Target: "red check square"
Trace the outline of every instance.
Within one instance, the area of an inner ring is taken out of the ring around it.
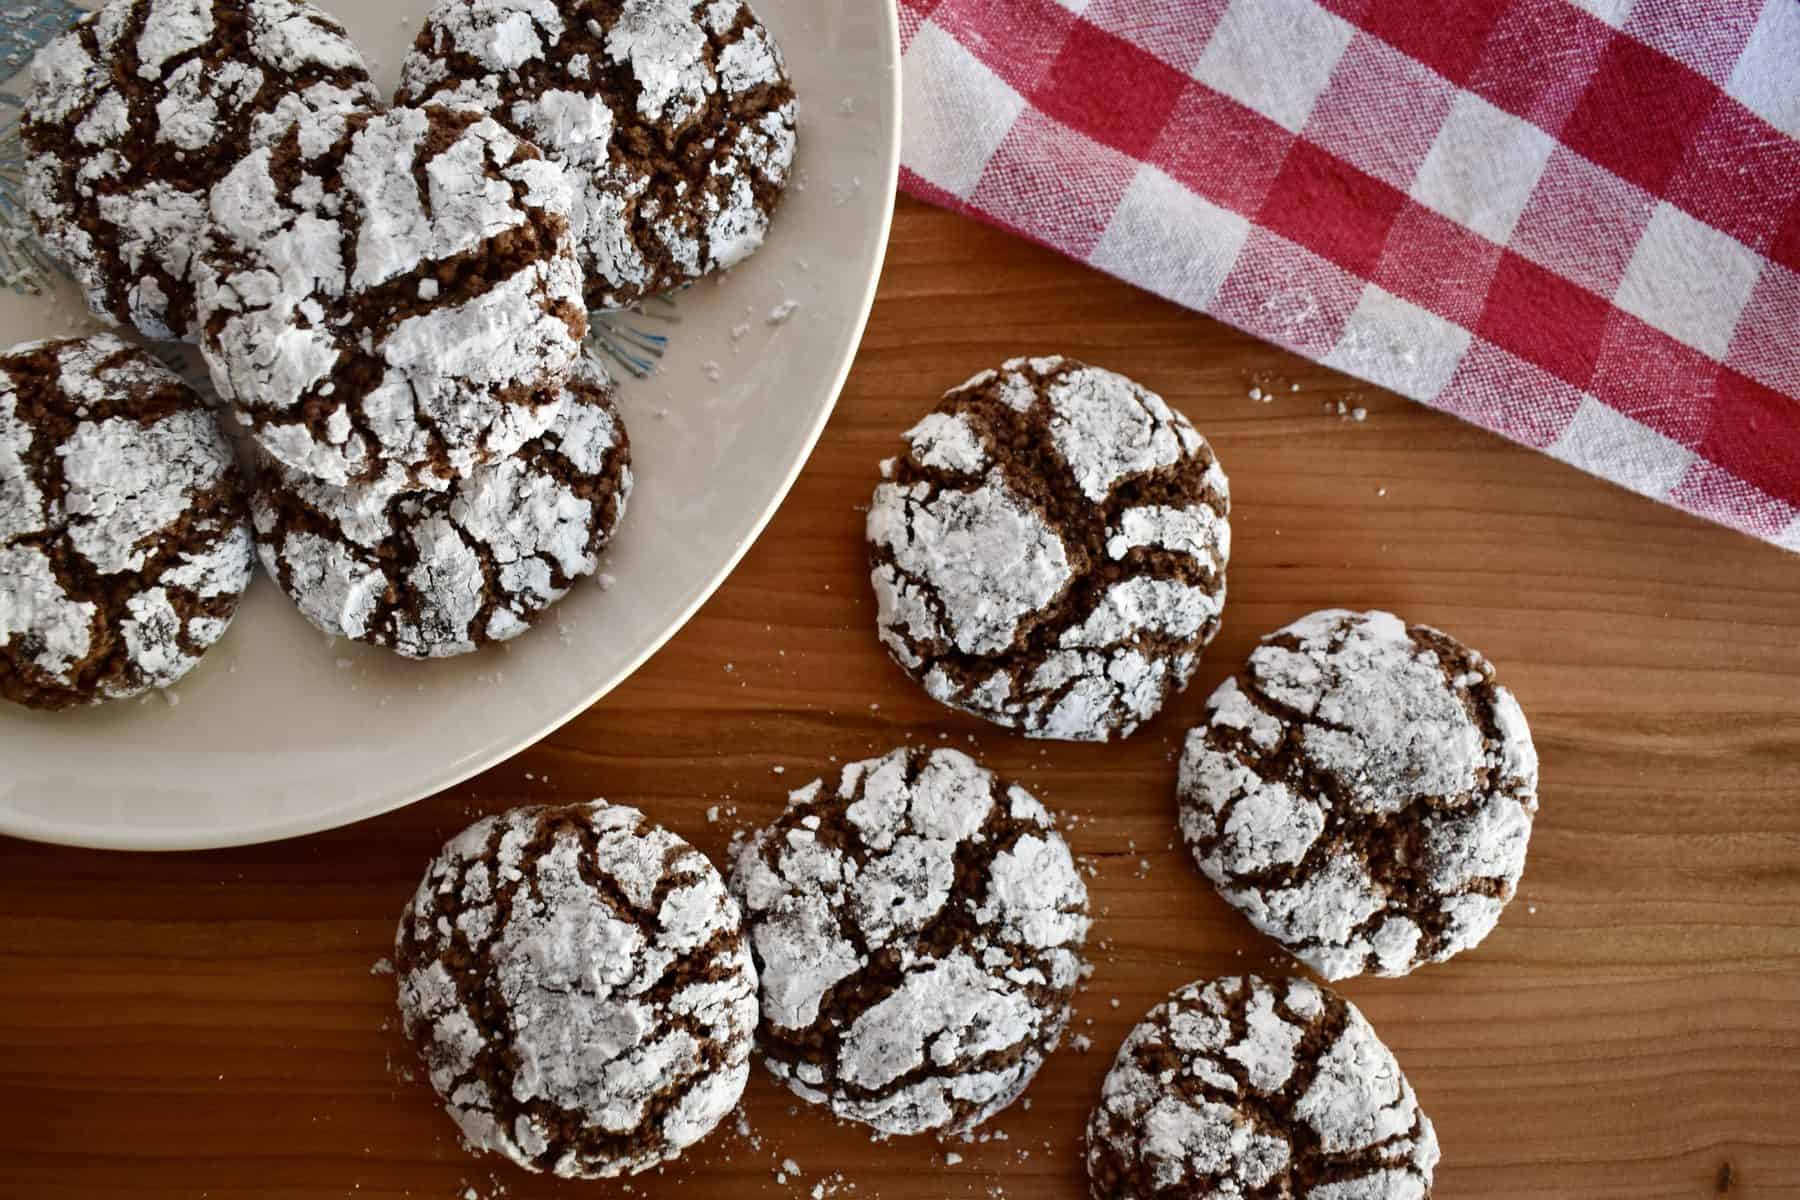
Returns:
[[[1613,296],[1657,204],[1651,195],[1560,145],[1554,151],[1513,232],[1508,248],[1602,296]]]
[[[1670,501],[1695,514],[1756,536],[1772,539],[1781,535],[1800,512],[1793,506],[1768,495],[1759,488],[1702,457],[1692,464],[1681,481],[1669,494]]]
[[[1403,191],[1408,189],[1450,112],[1457,89],[1435,73],[1380,40],[1358,32],[1334,69],[1329,84],[1314,108],[1302,136],[1362,170]]]
[[[1652,193],[1660,196],[1679,168],[1687,147],[1724,95],[1715,84],[1674,59],[1625,36],[1614,37],[1601,57],[1594,78],[1559,135],[1568,146]]]
[[[1244,215],[1255,214],[1268,193],[1295,138],[1292,132],[1235,100],[1195,82],[1181,96],[1146,160],[1200,195],[1221,206]]]
[[[1065,254],[1085,260],[1099,241],[1137,171],[1137,165],[1127,157],[1029,108],[1018,118],[988,164],[968,203],[1006,227],[1019,229]]]
[[[1791,504],[1800,505],[1800,402],[1726,367],[1720,376],[1711,424],[1699,450],[1708,459],[1770,495]]]
[[[1256,216],[1257,222],[1351,271],[1366,277],[1379,259],[1397,215],[1408,200],[1401,191],[1303,139],[1295,144]]]
[[[1031,94],[1052,68],[1076,23],[1074,15],[1051,0],[941,0],[931,19],[1022,96]]]
[[[1800,192],[1800,144],[1785,137],[1739,102],[1725,96],[1716,104],[1690,144],[1666,194],[1672,202],[1755,250],[1764,249],[1780,230],[1788,208]]]
[[[1417,204],[1409,201],[1398,217],[1371,278],[1384,289],[1465,328],[1473,326],[1483,310],[1502,252],[1501,248],[1460,225]]]
[[[1082,14],[1085,20],[1148,51],[1179,71],[1191,71],[1231,0],[1093,0]]]
[[[1048,116],[1124,153],[1141,159],[1149,152],[1189,83],[1187,77],[1144,50],[1082,20],[1076,24],[1055,63],[1031,99]]]
[[[1560,130],[1581,99],[1585,85],[1606,48],[1617,35],[1610,27],[1561,0],[1520,0],[1503,15],[1482,48],[1479,63],[1471,70],[1466,87],[1500,108],[1529,121],[1553,135]]]
[[[1702,5],[1689,0],[1636,0],[1625,28],[1628,34],[1680,61],[1720,85],[1725,84],[1750,38],[1766,0],[1708,0]]]
[[[1727,360],[1731,368],[1791,395],[1800,396],[1800,356],[1794,352],[1800,343],[1800,274],[1777,263],[1766,266],[1739,318]]]
[[[1475,331],[1501,348],[1539,366],[1578,389],[1585,390],[1590,383],[1612,306],[1604,299],[1512,252],[1503,253],[1486,305]]]
[[[1576,416],[1582,401],[1582,391],[1538,366],[1484,340],[1475,338],[1451,379],[1433,403],[1440,408],[1534,448],[1543,449],[1556,443]]]
[[[1351,313],[1355,310],[1365,284],[1360,279],[1311,251],[1265,229],[1254,228],[1214,301],[1212,311],[1223,319],[1259,337],[1314,357],[1322,357],[1336,345]]]
[[[1478,60],[1484,43],[1513,0],[1416,0],[1412,3],[1374,3],[1368,10],[1366,18],[1358,22],[1366,31],[1428,66],[1453,83],[1463,84]]]
[[[1706,434],[1720,370],[1719,362],[1627,313],[1615,311],[1609,321],[1589,390],[1606,405],[1688,449],[1697,449]]]

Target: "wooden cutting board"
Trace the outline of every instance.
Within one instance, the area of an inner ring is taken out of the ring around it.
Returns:
[[[1172,787],[1181,734],[1259,635],[1317,607],[1378,606],[1447,629],[1489,654],[1527,709],[1543,756],[1543,804],[1520,897],[1479,951],[1407,978],[1344,985],[1400,1058],[1442,1135],[1439,1200],[1800,1196],[1800,559],[1630,495],[1446,417],[1338,376],[993,231],[912,203],[902,204],[880,301],[837,417],[785,508],[736,576],[674,643],[632,681],[544,744],[467,785],[378,821],[271,848],[156,858],[0,844],[0,1198],[81,1198],[812,1197],[896,1200],[1084,1198],[1079,1136],[1113,1050],[1140,1014],[1174,988],[1205,975],[1290,969],[1204,882],[1174,843]],[[371,973],[428,858],[477,815],[516,804],[606,798],[638,804],[713,855],[831,763],[945,735],[1081,820],[1073,847],[1095,865],[1094,977],[1075,1020],[1091,1051],[1063,1050],[976,1145],[871,1141],[797,1104],[757,1071],[745,1100],[750,1137],[724,1130],[667,1171],[632,1183],[558,1184],[464,1153],[393,1026],[393,979]],[[1015,353],[1066,353],[1132,374],[1186,412],[1214,442],[1234,482],[1236,534],[1226,626],[1189,693],[1129,743],[1099,748],[1025,742],[934,706],[891,665],[876,642],[859,529],[879,461],[943,389]]]

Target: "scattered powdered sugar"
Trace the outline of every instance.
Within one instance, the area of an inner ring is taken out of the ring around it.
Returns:
[[[1370,971],[1393,976],[1472,947],[1490,931],[1522,874],[1537,798],[1537,759],[1522,712],[1485,660],[1435,630],[1408,627],[1392,614],[1330,611],[1311,615],[1264,640],[1241,675],[1224,683],[1208,702],[1209,722],[1191,733],[1181,767],[1182,830],[1202,869],[1252,921],[1329,979]],[[1404,870],[1388,874],[1397,857]]]
[[[1130,733],[1186,684],[1219,624],[1230,545],[1228,481],[1203,437],[1159,398],[1121,376],[1060,358],[1016,359],[972,378],[908,432],[907,458],[887,461],[866,521],[880,636],[894,658],[942,702],[1041,737],[1096,741]],[[1126,506],[1118,496],[1126,483],[1150,475],[1163,479],[1162,492],[1187,502]],[[1092,561],[1082,549],[1100,534],[1110,563]],[[1104,588],[1090,580],[1104,570],[1120,578]]]
[[[271,148],[249,154],[211,193],[211,229],[197,271],[199,306],[208,323],[203,349],[219,393],[248,418],[259,443],[286,467],[336,485],[382,479],[410,488],[430,476],[453,477],[510,454],[550,425],[558,408],[544,399],[574,364],[583,334],[580,272],[565,227],[570,201],[564,174],[495,122],[432,109],[399,109],[373,115],[298,118],[302,136],[316,132],[317,152],[299,163],[300,184],[278,185]],[[440,294],[419,284],[435,277],[441,267],[529,224],[540,228],[538,248],[512,263],[512,273]],[[386,296],[396,291],[422,299],[416,312],[394,322]]]
[[[309,620],[327,634],[387,646],[408,657],[448,657],[516,637],[581,578],[593,575],[628,506],[632,483],[623,424],[599,369],[583,358],[551,428],[522,451],[433,492],[406,492],[386,483],[336,488],[287,473],[255,497],[254,512],[260,550],[269,574],[286,589]]]
[[[161,363],[110,334],[78,340],[20,345],[0,359],[0,649],[0,686],[13,674],[21,691],[62,695],[58,703],[127,698],[180,680],[225,633],[238,599],[249,585],[253,559],[231,451],[200,399]]]
[[[1305,980],[1266,981],[1252,977],[1193,984],[1153,1010],[1122,1045],[1089,1125],[1087,1163],[1095,1194],[1132,1200],[1168,1195],[1227,1200],[1250,1194],[1292,1196],[1297,1200],[1425,1200],[1440,1153],[1436,1134],[1394,1057],[1353,1005]],[[1309,1035],[1327,1039],[1322,1054],[1309,1058],[1303,1050]]]
[[[437,1089],[472,1148],[496,1152],[528,1168],[572,1178],[614,1177],[656,1167],[704,1137],[735,1107],[745,1085],[757,1016],[755,972],[741,933],[738,909],[710,861],[634,809],[597,803],[568,810],[521,808],[481,821],[451,841],[432,865],[401,919],[396,941],[401,1014]]]
[[[732,885],[743,901],[761,974],[768,1066],[798,1095],[887,1134],[968,1130],[1004,1108],[1020,1094],[1060,1038],[1081,967],[1080,949],[1088,928],[1086,888],[1050,815],[1023,789],[1005,786],[968,756],[947,749],[902,751],[846,766],[833,793],[821,779],[793,793],[787,814],[736,849]],[[973,926],[952,945],[938,945],[930,933],[957,912]]]
[[[271,93],[266,84],[306,74],[330,77],[274,93],[282,105],[326,111],[369,106],[377,99],[361,57],[338,24],[302,0],[249,0],[243,6],[248,39],[219,35],[212,0],[116,0],[46,47],[34,64],[33,89],[27,103],[27,198],[47,244],[81,283],[96,314],[129,324],[151,338],[193,337],[192,264],[204,222],[206,192],[249,149]],[[133,76],[151,100],[135,108],[115,80]],[[126,23],[142,17],[135,40],[118,36]],[[108,184],[142,171],[126,189]],[[163,152],[165,143],[181,151],[172,164]]]

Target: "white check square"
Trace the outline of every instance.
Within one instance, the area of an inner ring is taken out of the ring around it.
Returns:
[[[1756,285],[1764,261],[1742,243],[1665,201],[1659,203],[1633,254],[1613,303],[1680,341],[1719,360],[1726,358],[1740,316]]]
[[[1727,83],[1727,92],[1790,137],[1800,138],[1800,4],[1792,0],[1769,0]]]
[[[1584,396],[1572,420],[1559,439],[1547,450],[1552,456],[1579,469],[1609,479],[1637,493],[1662,500],[1681,482],[1695,456],[1685,447],[1590,396]]]
[[[1637,0],[1568,0],[1571,4],[1613,27],[1623,29]]]
[[[1504,111],[1472,93],[1460,91],[1412,186],[1411,197],[1426,207],[1477,232],[1497,244],[1505,246],[1557,143],[1539,127]]]
[[[1025,100],[945,30],[929,22],[922,27],[903,56],[903,161],[923,179],[962,199],[967,199],[978,183],[988,163],[1025,107]]]
[[[1190,308],[1201,309],[1209,305],[1235,262],[1250,230],[1247,218],[1212,204],[1156,168],[1146,165],[1138,171],[1090,260],[1093,265],[1131,283],[1160,294]]]
[[[1323,361],[1330,366],[1422,402],[1436,397],[1452,377],[1472,340],[1469,331],[1372,284],[1367,286],[1346,323],[1335,346]]]
[[[1296,133],[1303,127],[1355,32],[1347,22],[1310,0],[1235,0],[1221,19],[1193,72],[1198,80]]]

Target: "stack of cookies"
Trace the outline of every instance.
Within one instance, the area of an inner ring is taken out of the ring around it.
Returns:
[[[517,636],[597,565],[624,514],[632,486],[628,439],[604,371],[584,353],[589,308],[625,306],[743,261],[760,246],[794,160],[796,107],[778,48],[746,4],[727,0],[442,0],[429,12],[392,107],[384,106],[345,29],[305,0],[111,0],[40,53],[24,121],[30,207],[45,244],[68,268],[99,318],[149,339],[196,342],[226,414],[253,446],[255,487],[244,481],[198,399],[151,359],[110,336],[18,347],[0,365],[0,695],[46,709],[127,696],[175,682],[223,632],[247,583],[251,534],[267,571],[319,629],[418,658],[453,656]],[[94,546],[102,512],[139,509],[130,532],[129,554]],[[197,553],[237,554],[230,568],[191,585]]]

